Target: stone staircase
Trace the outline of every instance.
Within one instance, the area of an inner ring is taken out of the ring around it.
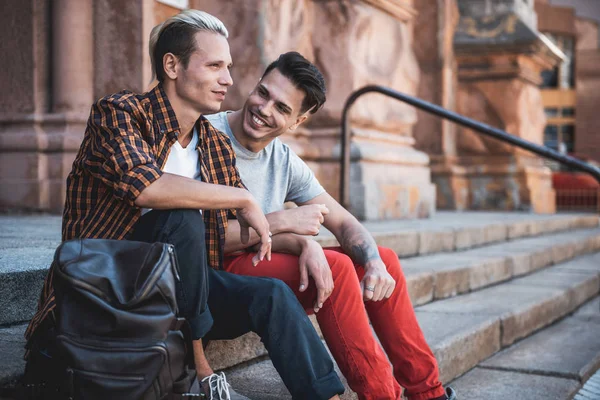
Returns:
[[[523,213],[441,212],[429,220],[405,221],[387,221],[365,224],[380,245],[392,248],[399,254],[407,279],[409,292],[425,335],[439,362],[442,381],[451,384],[459,391],[460,399],[569,399],[600,366],[600,303],[597,296],[600,292],[600,231],[598,215],[567,214],[546,216]],[[19,217],[0,217],[0,300],[4,306],[0,313],[0,349],[3,356],[0,362],[0,385],[6,385],[22,373],[22,333],[35,305],[43,277],[59,238],[60,218],[44,216]],[[228,380],[241,392],[254,399],[284,399],[290,397],[266,355],[266,351],[256,336],[251,334],[235,340],[214,342],[208,346],[208,356],[214,368],[228,370]],[[335,239],[326,231],[316,238],[325,246],[336,245]],[[343,399],[357,398],[348,390]]]

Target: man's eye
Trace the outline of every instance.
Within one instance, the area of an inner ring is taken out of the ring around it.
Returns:
[[[266,98],[266,91],[262,90],[259,89],[258,92],[259,95],[264,98],[265,96]]]

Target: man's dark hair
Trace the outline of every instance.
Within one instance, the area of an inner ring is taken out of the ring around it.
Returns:
[[[280,73],[291,81],[299,89],[305,92],[305,97],[302,103],[300,112],[303,113],[309,110],[312,115],[319,110],[326,101],[326,87],[324,77],[317,67],[297,52],[288,52],[281,55],[267,67],[263,75],[263,78],[274,69],[277,69]]]
[[[190,57],[196,48],[196,44],[195,34],[200,31],[206,31],[222,35],[226,38],[229,36],[227,30],[221,21],[217,18],[203,11],[188,9],[168,19],[164,22],[154,27],[150,35],[149,50],[153,75],[159,82],[163,82],[165,78],[165,73],[163,65],[163,59],[165,54],[170,53],[174,54],[181,62],[186,69],[188,65]]]

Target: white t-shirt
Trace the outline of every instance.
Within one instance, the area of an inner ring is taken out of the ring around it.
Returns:
[[[260,204],[264,213],[269,213],[282,210],[286,201],[291,201],[297,203],[304,203],[325,192],[324,188],[320,184],[308,166],[285,144],[276,138],[267,145],[264,149],[257,153],[252,152],[241,145],[235,137],[228,122],[227,117],[228,112],[221,113],[205,116],[214,127],[229,136],[233,148],[236,154],[236,165],[243,183]]]
[[[197,129],[194,127],[190,143],[185,148],[184,149],[178,141],[175,141],[171,148],[164,167],[163,172],[186,177],[194,179],[201,180],[199,157],[199,152],[197,147],[199,138],[198,137]],[[142,215],[152,210],[152,209],[143,208],[142,211]]]

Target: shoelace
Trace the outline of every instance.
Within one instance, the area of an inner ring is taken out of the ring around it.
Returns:
[[[227,382],[225,374],[222,372],[219,374],[214,373],[211,375],[206,377],[201,381],[204,385],[205,381],[208,381],[210,392],[210,400],[230,400],[229,385]],[[213,397],[215,393],[218,397],[217,398]]]

